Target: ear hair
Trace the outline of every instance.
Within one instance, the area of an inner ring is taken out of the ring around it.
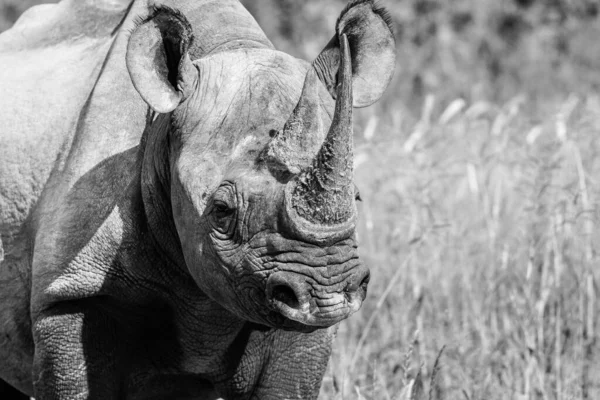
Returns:
[[[188,51],[194,40],[193,31],[191,25],[185,16],[178,10],[164,6],[152,7],[149,17],[137,21],[129,39],[127,55],[127,65],[134,85],[142,97],[156,112],[163,113],[171,111],[188,95],[189,89],[193,88],[194,70],[188,55]]]
[[[344,26],[340,27],[340,25],[345,18],[346,13],[354,7],[361,4],[367,4],[371,6],[373,13],[374,13],[380,16],[387,26],[392,34],[394,34],[393,21],[391,16],[389,12],[375,0],[353,0],[347,4],[342,11],[336,22],[336,33],[339,37],[342,33],[341,30],[343,30]]]
[[[395,39],[393,34],[391,17],[386,10],[373,0],[353,0],[344,8],[336,22],[336,33],[312,64],[321,80],[335,100],[338,82],[337,75],[340,59],[340,36],[346,35],[349,45],[352,58],[353,90],[354,107],[364,107],[372,104],[380,98],[390,82],[394,73],[395,63]]]
[[[189,21],[179,10],[163,5],[153,5],[150,15],[142,20],[136,27],[151,20],[162,27],[161,31],[164,43],[165,52],[167,52],[167,63],[169,74],[168,79],[172,86],[177,89],[178,85],[177,79],[179,68],[179,64],[175,65],[175,60],[180,60],[192,45],[194,40],[193,29]],[[174,45],[179,44],[179,46]]]
[[[180,10],[164,5],[151,5],[149,13],[146,17],[137,17],[134,23],[135,27],[131,30],[134,31],[138,27],[143,24],[158,17],[162,14],[171,19],[184,26],[190,32],[192,32],[192,27],[187,19]]]
[[[192,45],[194,39],[192,25],[181,11],[165,5],[152,5],[147,16],[139,16],[134,19],[133,26],[129,33],[130,37],[137,28],[146,23],[156,19],[157,21],[164,20],[167,22],[171,21],[181,27],[178,31],[183,33],[187,40],[189,40],[188,47]]]

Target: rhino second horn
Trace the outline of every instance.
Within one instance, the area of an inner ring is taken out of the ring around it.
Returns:
[[[351,59],[348,41],[345,34],[340,37],[342,58],[338,73],[337,99],[332,123],[324,142],[311,167],[291,183],[294,187],[292,195],[292,206],[297,214],[304,219],[314,224],[327,225],[335,225],[350,221],[356,214],[354,198],[353,170],[352,87],[352,74]]]
[[[306,75],[301,95],[299,100],[291,116],[285,124],[283,129],[269,142],[267,149],[267,161],[276,169],[294,174],[298,174],[310,165],[322,142],[324,130],[320,113],[319,99],[318,95],[320,82],[315,70],[311,67]]]

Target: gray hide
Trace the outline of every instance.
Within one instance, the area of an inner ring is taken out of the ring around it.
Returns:
[[[167,0],[160,2],[116,0],[66,0],[29,9],[12,28],[0,35],[0,278],[0,391],[7,384],[36,399],[316,399],[338,323],[358,310],[366,294],[369,272],[358,256],[355,229],[357,215],[352,174],[352,106],[364,107],[379,99],[391,79],[395,63],[394,41],[385,12],[370,0],[355,0],[341,13],[333,37],[312,65],[275,50],[253,18],[237,0]]]

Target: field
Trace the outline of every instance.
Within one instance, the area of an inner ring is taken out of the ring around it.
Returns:
[[[362,255],[372,268],[368,299],[360,312],[342,323],[321,393],[321,399],[410,399],[435,399],[493,400],[497,399],[536,400],[600,399],[600,263],[600,26],[598,2],[591,0],[385,0],[397,27],[398,60],[396,77],[384,98],[375,106],[358,112],[355,118],[356,154],[356,180],[362,194],[360,232]],[[249,0],[245,2],[279,48],[312,60],[330,37],[343,1]],[[35,1],[0,0],[0,29],[6,29],[22,9]]]

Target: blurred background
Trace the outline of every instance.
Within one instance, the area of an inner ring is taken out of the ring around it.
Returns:
[[[368,299],[359,313],[342,323],[321,393],[323,399],[410,399],[409,390],[427,399],[600,399],[599,283],[600,119],[600,3],[596,0],[387,0],[379,2],[389,10],[395,25],[398,54],[397,73],[382,101],[358,112],[355,118],[356,153],[356,178],[362,196],[360,236],[362,255],[373,269]],[[336,19],[346,0],[243,0],[278,49],[312,61],[332,35]],[[24,9],[47,0],[0,0],[0,31],[8,29]]]

